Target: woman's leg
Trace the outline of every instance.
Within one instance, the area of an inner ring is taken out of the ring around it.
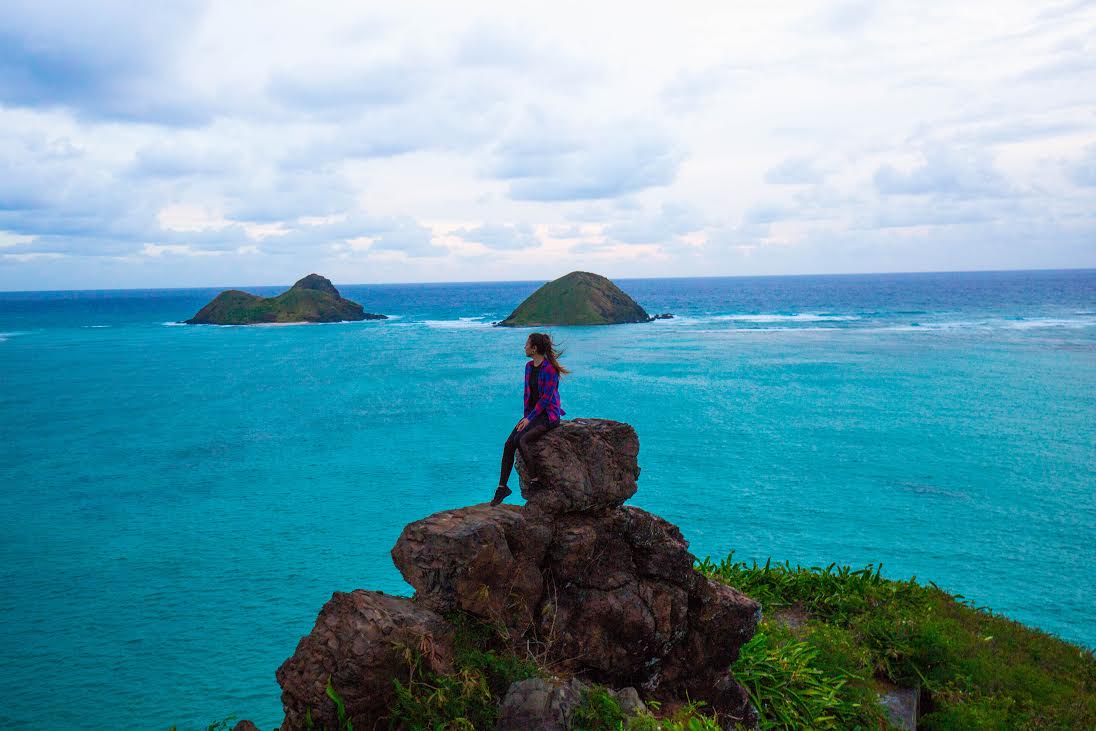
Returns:
[[[515,428],[507,439],[504,445],[499,483],[500,486],[506,486],[513,468],[515,451],[518,446],[519,434]]]
[[[538,440],[546,433],[557,426],[558,422],[554,424],[550,422],[546,419],[539,419],[528,427],[520,434],[516,437],[517,447],[520,451],[522,458],[527,470],[531,473],[533,472],[533,465],[528,453],[528,446],[532,443]],[[531,476],[531,481],[535,482],[539,479],[535,476]]]

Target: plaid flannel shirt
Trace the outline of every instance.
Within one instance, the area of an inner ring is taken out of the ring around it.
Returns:
[[[558,389],[559,377],[558,373],[549,361],[545,358],[540,369],[537,382],[540,396],[536,403],[531,403],[531,390],[529,386],[530,371],[533,367],[533,360],[528,361],[525,368],[524,389],[524,398],[525,418],[531,420],[541,413],[547,413],[550,422],[558,422],[566,412],[562,410]]]

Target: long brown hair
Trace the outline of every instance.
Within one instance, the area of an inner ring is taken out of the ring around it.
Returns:
[[[528,339],[534,350],[548,360],[556,371],[562,376],[571,372],[560,364],[558,359],[563,353],[562,349],[558,349],[553,345],[550,334],[534,332],[529,335]]]

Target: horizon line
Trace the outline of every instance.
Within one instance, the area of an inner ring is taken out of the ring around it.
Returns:
[[[785,274],[740,274],[718,275],[691,275],[656,277],[629,276],[623,277],[605,277],[613,281],[707,279],[734,279],[867,276],[936,274],[979,274],[1033,272],[1073,272],[1096,271],[1096,267],[1046,268],[931,270],[905,271],[805,273]],[[170,287],[125,287],[111,288],[0,290],[0,294],[71,292],[110,292],[170,290],[209,289],[223,288],[228,289],[291,286],[279,283],[275,284],[255,284],[228,286],[222,285],[205,285]],[[555,280],[529,279],[502,279],[498,280],[459,280],[404,282],[345,282],[339,285],[344,287],[375,286],[379,287],[421,285],[506,284],[532,282],[549,282]],[[572,271],[588,271],[580,269]]]

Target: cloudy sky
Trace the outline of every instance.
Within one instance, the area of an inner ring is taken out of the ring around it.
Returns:
[[[313,270],[341,283],[549,279],[578,268],[618,277],[1096,267],[1096,2],[649,3],[394,3],[370,11],[368,3],[5,1],[0,6],[0,290],[286,284]]]

